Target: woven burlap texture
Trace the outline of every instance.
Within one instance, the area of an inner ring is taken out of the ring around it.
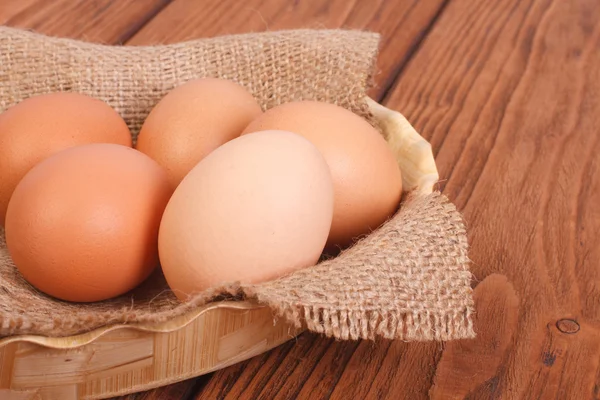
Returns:
[[[445,196],[436,192],[430,195],[408,194],[398,213],[380,228],[334,258],[276,280],[258,285],[240,286],[235,282],[211,289],[184,303],[179,302],[168,289],[160,270],[133,292],[112,300],[90,304],[75,304],[55,300],[35,290],[20,276],[10,258],[0,230],[0,337],[21,334],[64,336],[85,332],[108,324],[165,321],[189,311],[219,297],[253,298],[271,307],[276,315],[315,332],[341,339],[373,339],[379,337],[412,341],[473,338],[471,276],[468,267],[466,231],[461,216]],[[173,87],[192,78],[214,76],[237,81],[249,89],[265,109],[292,100],[306,99],[332,102],[370,118],[364,99],[374,67],[379,37],[375,33],[340,30],[298,30],[227,36],[152,47],[119,47],[48,37],[11,28],[0,28],[0,111],[32,95],[56,91],[77,91],[105,100],[124,117],[135,135],[152,106]]]
[[[377,34],[353,31],[300,30],[218,37],[160,46],[107,46],[60,38],[54,38],[6,27],[0,27],[0,111],[30,96],[56,91],[74,91],[94,96],[106,102],[116,109],[127,122],[134,135],[138,133],[142,123],[153,106],[173,87],[192,78],[210,76],[233,80],[245,86],[255,97],[264,109],[286,102],[305,99],[328,101],[345,107],[362,115],[366,115],[366,106],[361,99],[370,76],[379,38]]]

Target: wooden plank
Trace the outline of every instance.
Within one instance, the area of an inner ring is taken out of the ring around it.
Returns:
[[[521,301],[515,338],[509,343],[507,356],[487,381],[469,389],[471,398],[597,398],[600,356],[600,210],[595,206],[600,200],[600,143],[597,131],[600,102],[597,94],[600,90],[600,4],[596,1],[506,0],[486,1],[456,0],[451,2],[399,79],[386,102],[386,106],[401,110],[421,133],[433,143],[444,191],[464,212],[470,231],[472,269],[479,280],[495,272],[506,274]],[[396,391],[416,388],[406,375],[396,375]],[[440,362],[436,380],[442,382],[456,363]],[[460,398],[465,388],[451,389],[445,384],[444,398]],[[428,353],[424,351],[405,358],[404,363],[413,364]],[[429,393],[429,383],[417,388],[423,398]],[[486,356],[480,349],[470,359]]]
[[[18,346],[17,344],[11,344],[0,348],[0,388],[10,387],[12,379],[12,370],[15,359],[15,354],[17,350]]]
[[[369,93],[376,99],[383,95],[393,80],[398,70],[410,56],[413,49],[430,27],[447,0],[406,1],[402,0],[386,1],[309,0],[299,1],[271,0],[249,0],[242,4],[236,1],[210,0],[203,1],[201,6],[194,0],[175,0],[135,35],[128,43],[134,45],[178,42],[203,37],[210,37],[218,35],[304,28],[340,28],[373,30],[381,33],[382,37],[378,67],[378,72],[375,78],[376,87]]]
[[[43,0],[2,0],[0,7],[0,22],[4,25],[28,29],[55,36],[73,38],[108,44],[122,43],[126,40],[170,2],[170,0],[124,0],[120,1],[108,0],[83,1],[57,0],[50,2]]]
[[[24,0],[20,1],[16,0],[11,0],[9,1],[5,0],[0,3],[0,24],[6,25],[8,20],[13,17],[37,2],[39,0]]]
[[[499,367],[514,336],[518,320],[518,310],[519,300],[512,286],[503,275],[492,274],[476,287],[473,295],[478,306],[474,324],[479,336],[474,340],[451,342],[447,344],[437,368],[437,373],[434,379],[434,384],[429,394],[431,399],[465,398],[477,388],[494,378]]]
[[[202,376],[196,380],[189,380],[163,387],[144,392],[137,393],[132,395],[112,398],[114,400],[182,400],[190,398],[193,394],[195,390],[195,386],[203,381]]]
[[[217,393],[219,398],[230,399],[236,399],[245,396],[249,398],[275,399],[286,398],[296,398],[304,382],[328,349],[330,343],[318,340],[311,335],[301,335],[293,347],[294,352],[289,353],[284,349],[275,349],[275,354],[271,355],[269,362],[258,366],[258,370],[254,372],[257,360],[253,360],[243,371],[236,370],[230,371],[223,370],[210,380],[209,385],[197,395],[197,399],[213,399]],[[246,369],[253,375],[249,383],[245,382],[247,378]],[[230,387],[223,387],[222,382],[234,382]],[[262,374],[268,370],[272,375],[267,377]],[[277,353],[287,353],[285,357],[280,358]],[[233,374],[238,373],[241,378],[239,382]]]

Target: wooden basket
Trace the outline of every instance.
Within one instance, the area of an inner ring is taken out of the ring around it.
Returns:
[[[150,389],[195,377],[229,366],[267,351],[295,337],[302,331],[280,319],[275,319],[271,308],[247,301],[238,302],[213,302],[192,312],[163,323],[106,326],[84,334],[67,337],[56,338],[28,335],[0,338],[0,399],[18,400],[49,399],[63,400],[80,399],[101,399]],[[398,161],[402,173],[404,189],[431,193],[439,177],[430,144],[419,135],[402,115],[367,99],[369,105]]]

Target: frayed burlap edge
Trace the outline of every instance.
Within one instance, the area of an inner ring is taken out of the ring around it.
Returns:
[[[435,192],[429,195],[416,193],[410,194],[397,215],[377,230],[334,259],[321,263],[313,270],[303,270],[286,278],[245,289],[246,293],[267,304],[298,327],[305,323],[308,330],[340,339],[374,339],[378,337],[411,341],[450,340],[471,338],[475,336],[472,318],[474,311],[471,285],[472,275],[469,269],[468,246],[464,220],[454,205],[441,193]],[[333,296],[327,297],[328,283],[314,281],[313,276],[339,276],[344,283]],[[411,260],[406,259],[407,249],[416,236],[423,240],[412,243],[413,249],[420,253],[424,262],[414,265],[416,270],[411,270]],[[385,277],[366,286],[363,275],[377,276],[376,270]],[[381,247],[398,249],[392,255]],[[345,300],[332,303],[332,297]],[[411,288],[411,277],[421,277],[413,282]],[[436,253],[441,256],[427,257]],[[435,279],[443,275],[443,280]]]

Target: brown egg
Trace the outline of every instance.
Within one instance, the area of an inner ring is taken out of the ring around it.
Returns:
[[[18,269],[26,280],[42,292],[63,300],[78,302],[100,301],[123,294],[144,281],[158,264],[158,231],[161,217],[172,191],[165,170],[147,156],[129,147],[112,144],[91,144],[70,148],[45,159],[30,170],[17,186],[8,207],[5,232],[8,251]]]
[[[131,146],[132,142],[130,132],[126,124],[116,111],[103,101],[81,94],[64,92],[37,96],[29,98],[10,108],[0,115],[0,225],[4,223],[8,203],[15,187],[20,180],[33,166],[47,157],[61,150],[81,144],[94,143],[112,143]]]
[[[341,107],[327,103],[308,101],[287,103],[270,109],[257,118],[244,130],[243,134],[266,130],[284,130],[297,133],[310,140],[324,156],[331,170],[335,191],[335,201],[333,221],[327,245],[328,250],[349,245],[357,238],[368,233],[382,224],[397,210],[402,194],[402,184],[401,173],[394,156],[383,137],[363,118]]]
[[[320,153],[309,141],[294,133],[269,131],[237,138],[223,145],[200,162],[183,180],[172,196],[164,213],[159,234],[159,250],[161,265],[169,286],[181,300],[192,294],[227,282],[256,283],[276,278],[298,269],[314,265],[320,257],[329,233],[333,212],[333,187],[328,166]]]
[[[190,81],[172,90],[154,107],[143,124],[136,144],[136,148],[154,159],[167,170],[171,182],[175,187],[194,166],[216,148],[241,134],[242,130],[255,118],[262,113],[261,108],[251,94],[243,87],[231,81],[213,78],[204,78]]]

